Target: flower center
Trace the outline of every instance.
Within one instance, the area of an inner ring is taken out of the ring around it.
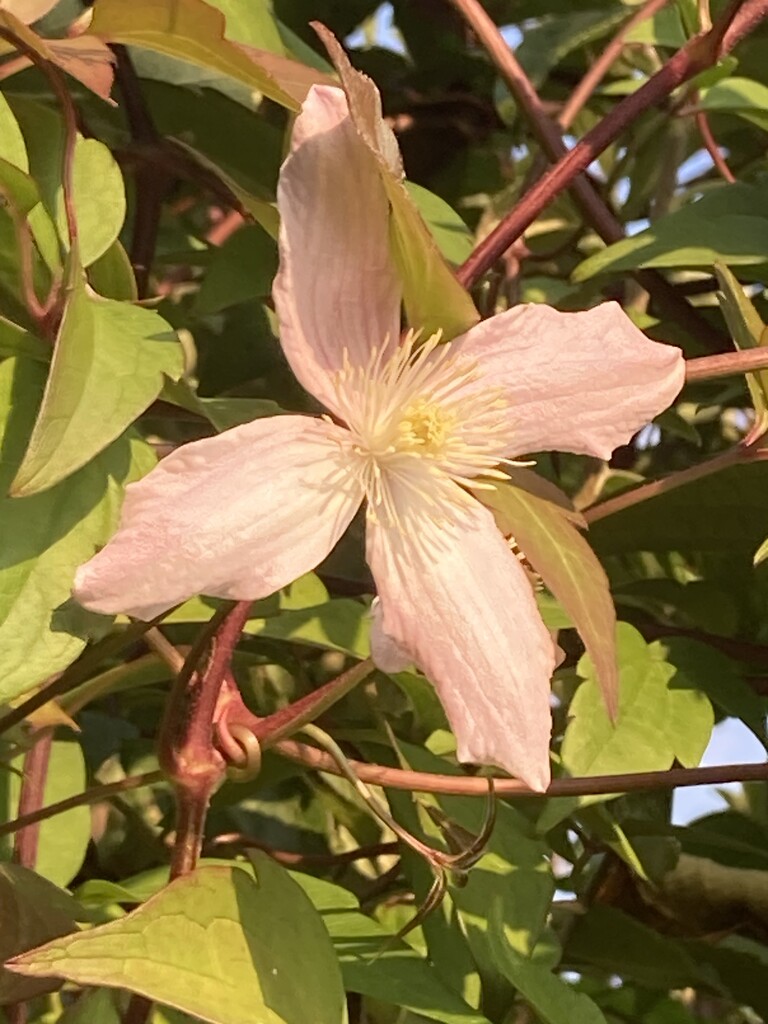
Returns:
[[[352,435],[351,453],[356,458],[367,498],[369,516],[400,529],[407,528],[408,511],[415,503],[437,523],[452,509],[474,500],[461,485],[481,486],[473,479],[479,475],[502,478],[506,475],[496,468],[510,449],[511,433],[507,404],[499,388],[483,386],[477,367],[449,344],[441,345],[439,332],[418,346],[418,335],[411,331],[395,350],[388,346],[373,350],[366,365],[353,365],[345,351],[342,367],[333,378],[337,407]]]
[[[449,411],[425,398],[418,398],[406,410],[398,428],[398,441],[396,447],[402,451],[414,451],[426,455],[437,456],[444,449],[452,431],[455,427],[455,418]]]

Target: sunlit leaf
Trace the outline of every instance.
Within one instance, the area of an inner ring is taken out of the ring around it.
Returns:
[[[90,30],[93,34],[107,41],[145,47],[227,75],[290,109],[297,110],[311,84],[324,78],[318,73],[284,57],[256,50],[249,50],[226,38],[225,19],[220,11],[201,0],[142,0],[127,7],[122,0],[98,0]]]
[[[104,544],[115,528],[124,482],[146,473],[154,458],[145,443],[119,439],[82,470],[46,492],[24,498],[0,497],[0,534],[3,538],[3,565],[0,569],[0,659],[4,667],[0,683],[0,701],[9,701],[68,665],[85,646],[87,631],[99,618],[68,605],[75,569],[95,553],[96,548]],[[0,364],[0,439],[4,456],[0,468],[0,494],[5,495],[25,449],[45,380],[45,368],[34,361],[9,359]]]
[[[714,721],[711,705],[704,694],[690,687],[690,681],[676,678],[676,668],[664,659],[664,648],[658,644],[647,645],[635,628],[620,622],[617,628],[617,645],[619,656],[619,710],[616,724],[612,725],[602,704],[591,659],[586,655],[579,664],[579,672],[586,679],[577,690],[569,708],[570,720],[562,745],[562,762],[571,775],[578,776],[661,770],[669,768],[675,758],[691,767],[698,762],[709,740]]]
[[[525,1000],[535,1011],[539,1019],[546,1024],[605,1024],[606,1019],[596,1004],[586,995],[577,991],[545,966],[532,961],[515,950],[503,937],[503,919],[501,915],[501,903],[497,901],[492,904],[489,926],[489,937],[493,956],[496,964]]]
[[[581,282],[604,272],[616,273],[637,268],[698,267],[709,269],[718,261],[732,266],[762,264],[768,257],[768,216],[764,216],[766,185],[739,183],[710,191],[700,199],[655,221],[647,228],[592,255],[577,266],[572,275],[574,281]]]
[[[82,913],[76,901],[67,893],[29,869],[16,864],[0,864],[0,962],[50,940],[77,930],[76,920],[82,919]],[[59,987],[56,980],[23,978],[0,967],[0,1004],[5,1005],[26,1000]]]
[[[152,402],[160,392],[165,376],[177,380],[183,369],[183,353],[171,329],[155,311],[103,298],[90,291],[81,276],[75,282],[61,325],[43,401],[23,461],[13,482],[12,493],[20,497],[46,490],[80,468],[117,438]]]
[[[28,977],[59,977],[82,984],[125,988],[216,1024],[294,1024],[306,1020],[318,1024],[345,1024],[346,1006],[338,963],[322,920],[297,884],[267,856],[258,859],[257,881],[240,868],[204,867],[175,881],[128,916],[80,934],[59,939],[12,961],[13,969]],[[301,983],[296,982],[297,952],[300,947]]]

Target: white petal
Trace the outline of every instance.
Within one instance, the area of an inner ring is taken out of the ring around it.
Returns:
[[[280,239],[280,268],[273,290],[283,349],[299,381],[332,411],[338,413],[329,377],[342,366],[345,348],[352,366],[367,364],[373,347],[397,346],[401,291],[389,247],[389,205],[375,160],[351,122],[345,95],[340,89],[315,85],[309,92],[293,132],[291,153],[281,169],[278,190],[278,206],[281,218]]]
[[[680,349],[649,340],[631,321],[616,302],[608,302],[583,312],[563,313],[544,305],[523,305],[483,321],[453,343],[462,354],[477,361],[480,378],[476,388],[500,388],[507,401],[514,445],[507,455],[553,450],[590,454],[607,459],[618,446],[628,442],[634,433],[673,402],[684,382],[684,363]]]
[[[458,511],[455,521],[442,523],[438,534],[426,515],[412,514],[408,535],[370,522],[368,531],[367,554],[382,605],[382,631],[408,653],[436,687],[457,738],[459,760],[498,765],[540,791],[549,783],[550,679],[554,666],[553,642],[540,617],[530,583],[496,527],[490,513],[475,501]]]
[[[125,612],[146,620],[198,593],[242,600],[264,598],[316,566],[328,554],[350,522],[362,500],[362,485],[340,446],[347,432],[322,420],[299,416],[265,418],[182,447],[163,460],[147,477],[128,487],[119,529],[107,546],[77,571],[74,594],[83,606],[104,613]]]

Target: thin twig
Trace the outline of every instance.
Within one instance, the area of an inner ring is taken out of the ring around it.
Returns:
[[[768,369],[768,346],[746,350],[696,358],[686,360],[685,367],[685,378],[688,383],[761,370]]]
[[[749,781],[768,781],[768,764],[747,764],[743,763],[701,768],[684,768],[662,771],[621,774],[553,780],[544,794],[531,789],[519,780],[494,777],[495,790],[499,796],[540,797],[597,795]],[[488,776],[469,777],[420,772],[348,760],[358,779],[369,784],[401,790],[461,795],[488,796]],[[308,768],[338,775],[343,774],[330,755],[307,744],[294,740],[284,740],[275,747],[279,754]]]
[[[768,457],[768,450],[762,449],[751,441],[747,443],[743,442],[698,464],[621,493],[584,511],[583,515],[589,525],[650,499],[736,465]]]
[[[597,58],[590,65],[584,76],[569,96],[558,117],[558,122],[563,130],[570,128],[577,116],[591,97],[598,85],[621,54],[625,44],[626,37],[636,26],[654,15],[667,4],[670,0],[646,0],[627,21],[623,23],[617,32]]]
[[[136,197],[130,257],[135,276],[138,296],[144,299],[147,295],[151,268],[154,261],[163,203],[171,178],[157,168],[142,164],[137,169],[135,175]],[[116,60],[116,79],[124,102],[127,122],[133,141],[148,150],[156,149],[162,141],[143,95],[140,83],[129,54],[125,46],[114,43],[112,47]]]
[[[0,836],[12,834],[29,826],[60,814],[79,806],[89,805],[107,800],[113,796],[128,791],[165,782],[164,772],[156,771],[126,777],[116,782],[92,787],[82,792],[19,817],[11,821],[0,823]]]
[[[707,115],[704,110],[698,110],[695,115],[695,122],[704,145],[713,162],[716,169],[726,182],[733,184],[736,180],[718,146],[711,129]]]
[[[560,127],[550,119],[532,83],[498,28],[478,0],[450,0],[464,18],[486,50],[509,87],[545,154],[553,165],[565,158],[569,152],[563,140]],[[636,270],[633,275],[656,301],[663,313],[677,320],[701,341],[711,346],[721,347],[722,337],[674,288],[657,270]],[[608,246],[626,238],[624,227],[596,190],[587,176],[579,173],[566,183],[588,223]],[[520,202],[525,203],[527,196]]]
[[[694,37],[639,89],[622,99],[605,118],[585,135],[570,151],[542,176],[516,206],[478,246],[457,272],[458,280],[467,287],[472,286],[523,233],[546,207],[643,112],[668,97],[677,87],[712,65],[728,53],[768,15],[768,0],[745,0],[740,7],[730,6],[710,32]]]
[[[17,813],[19,818],[28,817],[41,809],[43,803],[53,742],[54,731],[53,727],[45,727],[36,731],[31,738],[31,745],[24,757],[22,778]],[[34,869],[37,861],[40,827],[37,821],[18,830],[15,835],[13,854],[13,860],[25,868]]]

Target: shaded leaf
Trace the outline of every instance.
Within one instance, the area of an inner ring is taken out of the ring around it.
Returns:
[[[742,350],[757,347],[768,343],[768,333],[765,329],[765,325],[738,281],[728,268],[722,264],[715,264],[715,271],[720,287],[718,298],[724,316],[735,345]],[[768,413],[768,371],[759,371],[746,375],[756,413]]]
[[[67,893],[27,868],[14,864],[0,864],[0,962],[50,940],[77,931],[76,921],[82,918],[82,913],[76,901]],[[0,966],[0,1006],[26,1000],[59,987],[59,982],[46,979],[22,978]]]
[[[220,248],[214,250],[195,302],[196,312],[202,315],[212,314],[237,303],[269,296],[278,263],[277,248],[273,239],[258,226],[245,225],[229,237]]]
[[[768,462],[754,460],[728,468],[657,495],[625,508],[590,524],[590,540],[594,549],[602,555],[641,551],[710,551],[742,552],[750,557],[764,539],[768,520]]]
[[[359,911],[356,899],[347,890],[323,880],[302,874],[293,874],[321,914],[338,956],[347,990],[408,1009],[427,1019],[449,1024],[488,1024],[487,1019],[469,1006],[443,982],[433,964],[402,940],[392,942],[392,935],[377,922]]]
[[[598,904],[590,908],[587,914],[578,918],[564,953],[564,966],[575,967],[594,966],[653,988],[683,988],[699,984],[704,980],[714,979],[712,972],[690,955],[681,943],[661,935],[633,918],[613,908]]]
[[[708,269],[717,261],[733,265],[762,264],[768,257],[768,218],[766,202],[766,186],[739,183],[714,189],[695,202],[656,220],[650,227],[601,250],[578,265],[572,275],[574,281],[581,282],[603,272],[615,273],[638,268],[659,267],[703,267]]]
[[[258,857],[257,880],[239,868],[206,866],[171,883],[141,907],[125,917],[83,933],[59,939],[12,961],[11,968],[28,977],[59,977],[82,984],[124,988],[216,1024],[294,1024],[306,1020],[318,1024],[343,1024],[347,1017],[340,968],[321,919],[295,881],[269,857]],[[301,950],[301,984],[296,984],[297,950]]]
[[[176,380],[183,371],[183,352],[168,324],[155,311],[106,299],[90,291],[82,277],[77,277],[59,331],[45,393],[25,456],[12,485],[12,494],[23,497],[48,489],[80,468],[117,438],[152,402],[161,391],[165,375]]]
[[[503,938],[503,923],[500,912],[500,904],[497,900],[493,906],[489,923],[489,935],[492,954],[496,964],[505,976],[515,987],[523,998],[535,1011],[539,1019],[547,1024],[605,1024],[605,1017],[596,1004],[586,995],[577,991],[545,966],[524,957]]]
[[[35,866],[38,875],[57,885],[68,885],[81,868],[91,835],[91,814],[88,806],[82,804],[40,823],[38,855]],[[76,741],[55,740],[52,745],[43,795],[43,807],[80,794],[86,788],[86,769],[81,745]],[[19,772],[11,771],[0,776],[0,819],[11,820],[17,816],[18,804],[24,760],[22,755],[9,762]],[[0,837],[0,859],[11,859],[13,845],[13,835]]]

